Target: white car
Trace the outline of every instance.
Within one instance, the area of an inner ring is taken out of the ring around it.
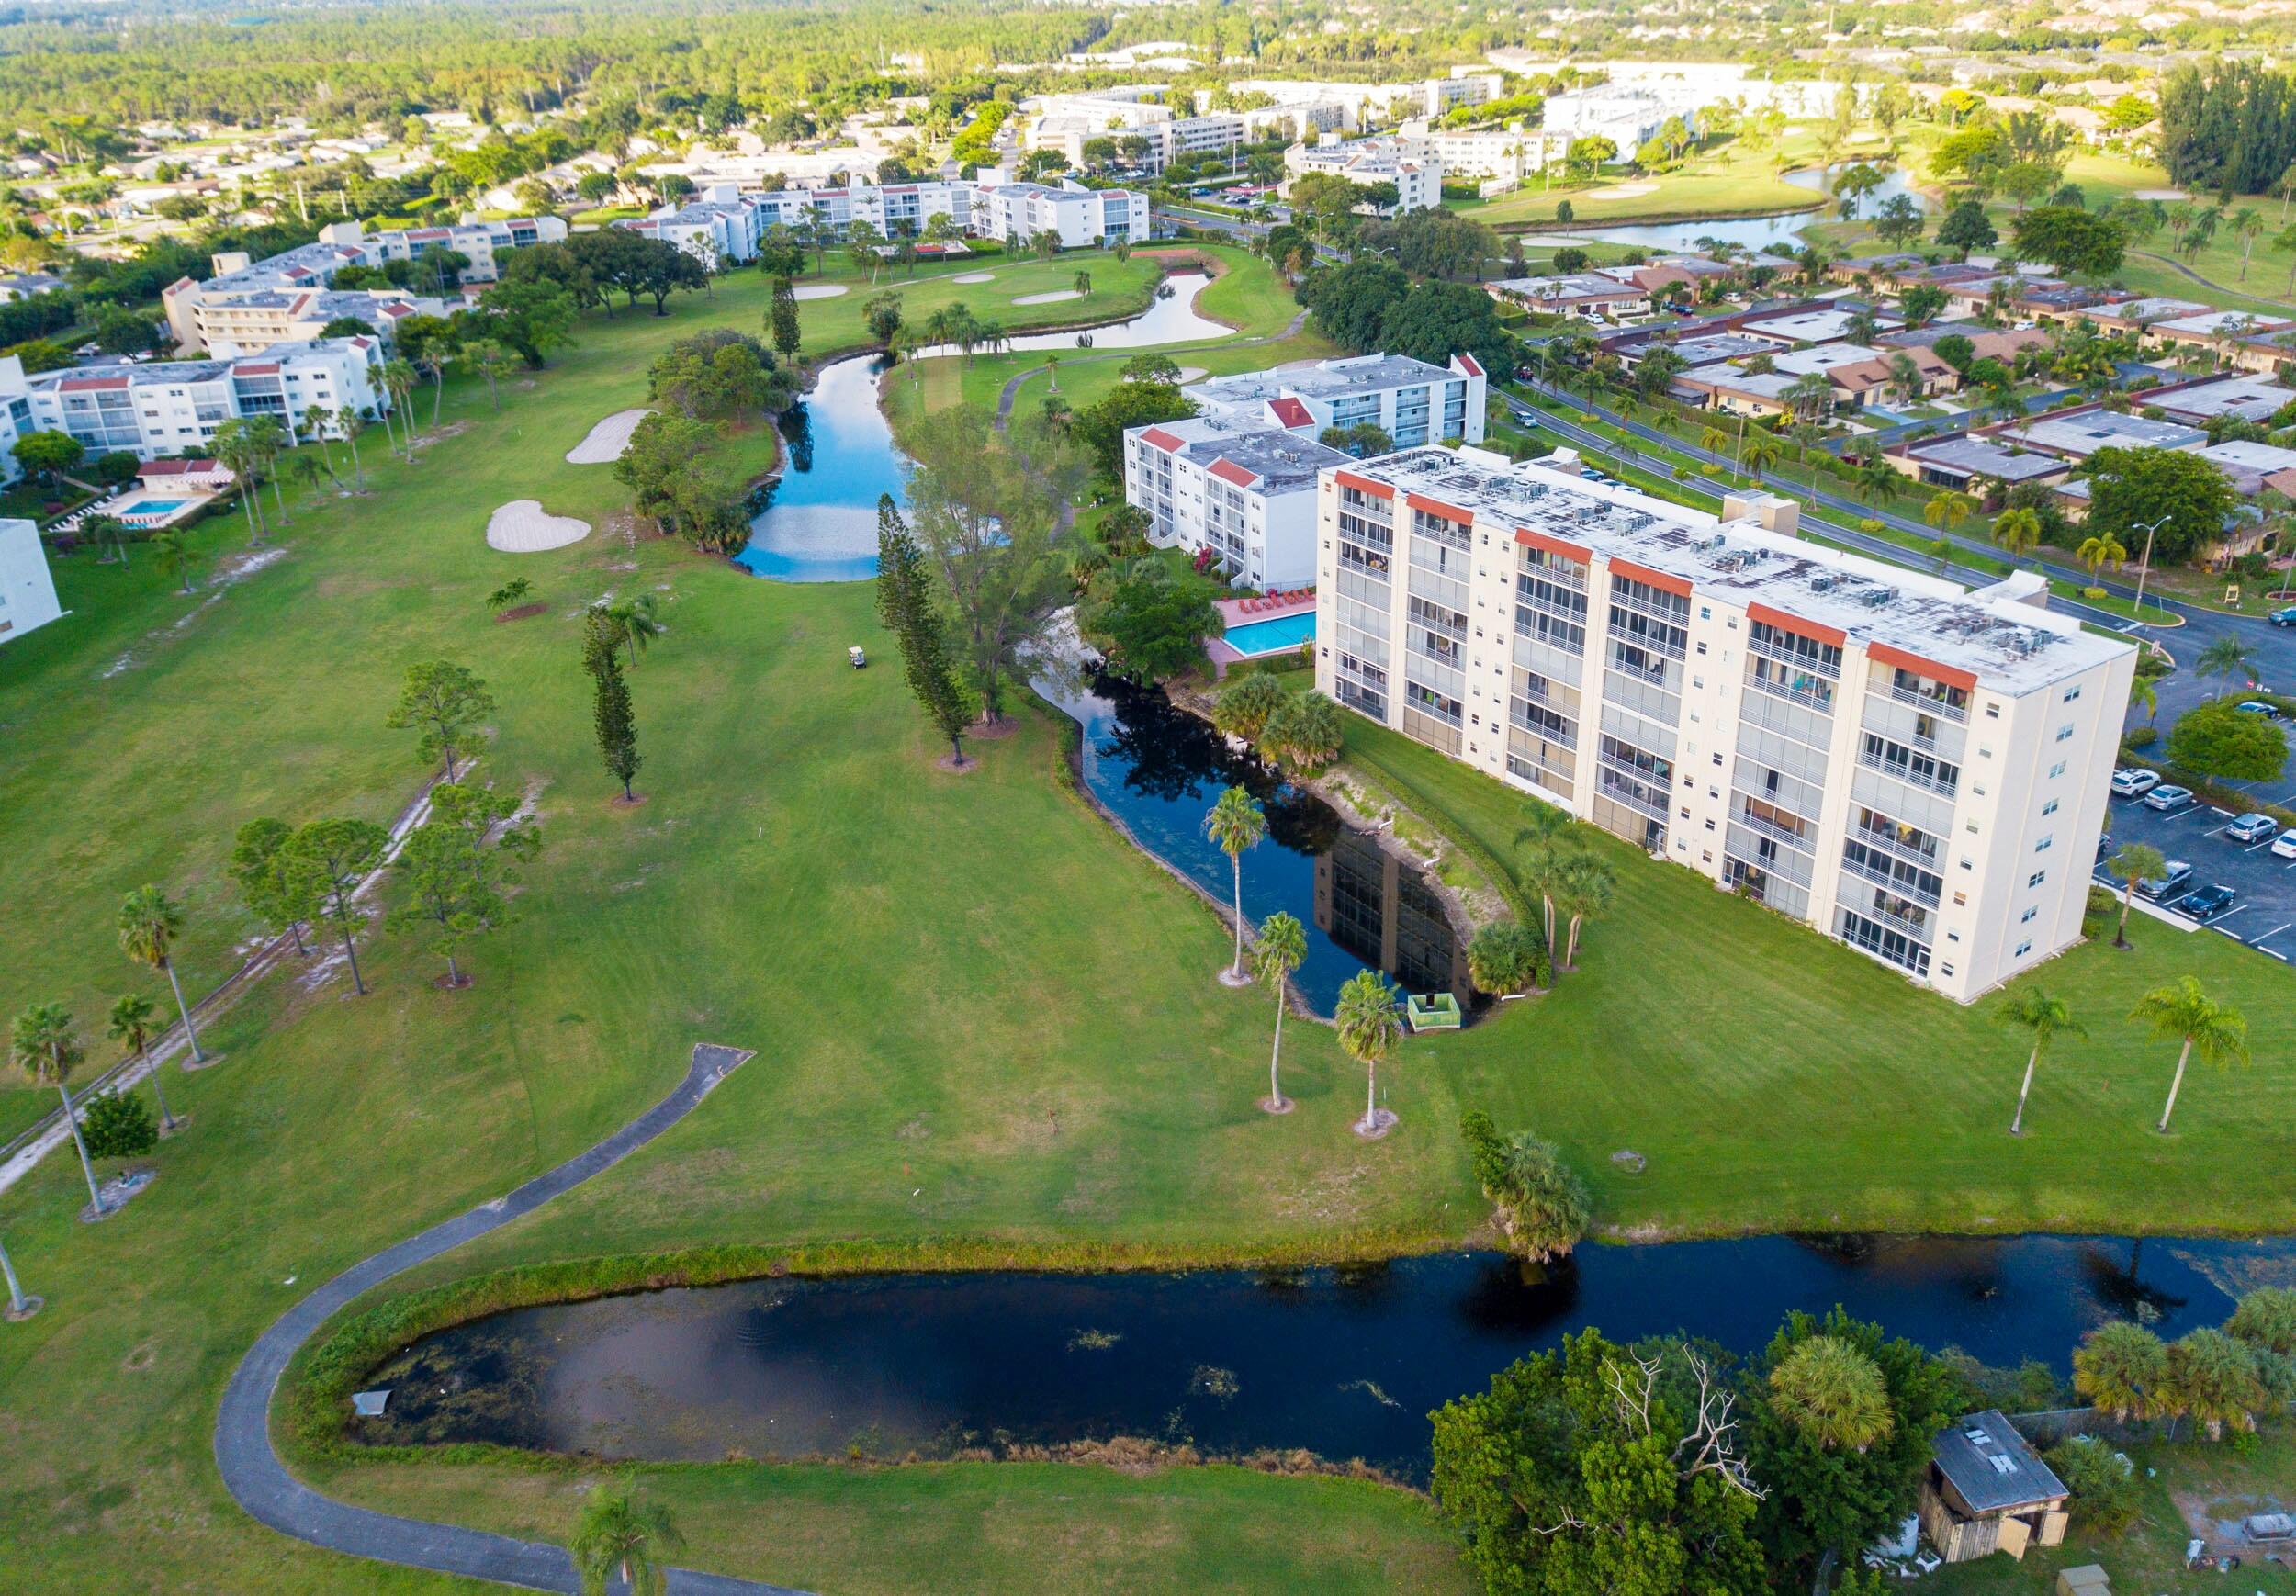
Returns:
[[[2110,779],[2110,790],[2115,796],[2131,797],[2142,795],[2159,783],[2160,776],[2155,771],[2140,768],[2117,769]]]
[[[2296,860],[2296,828],[2283,832],[2272,844],[2268,851],[2273,857]]]

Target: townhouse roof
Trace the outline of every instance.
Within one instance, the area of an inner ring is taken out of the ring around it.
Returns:
[[[1976,358],[2009,356],[2025,349],[2044,346],[2049,335],[2037,328],[1989,328],[1978,322],[1953,321],[1904,329],[1878,334],[1875,343],[1890,347],[1932,349],[1946,337],[1965,337],[1971,343]]]
[[[1932,1440],[1932,1458],[1939,1470],[1973,1512],[1981,1515],[2012,1512],[2063,1500],[2070,1491],[1998,1410],[1988,1410],[1950,1423]]]
[[[1447,368],[1403,355],[1375,354],[1361,356],[1322,361],[1311,365],[1212,377],[1185,386],[1183,392],[1201,404],[1228,408],[1255,407],[1291,394],[1317,400],[1334,400],[1402,388],[1452,381],[1457,376]]]
[[[1796,345],[1842,341],[1848,334],[1855,311],[1835,309],[1804,310],[1744,322],[1742,332]],[[1886,313],[1869,312],[1877,329],[1902,325],[1902,319]]]
[[[1295,433],[1245,418],[1213,415],[1187,418],[1137,430],[1149,444],[1237,486],[1270,495],[1312,490],[1322,468],[1351,463],[1353,456]]]
[[[1908,457],[1975,476],[1994,478],[2011,484],[2061,475],[2070,468],[2066,459],[2052,454],[2015,450],[1982,434],[1964,433],[1921,441],[1903,446],[1902,453]]]
[[[2290,319],[2219,309],[2179,317],[2154,324],[2153,331],[2180,332],[2211,337],[2268,332],[2291,325]]]
[[[1573,302],[1594,300],[1635,301],[1648,298],[1648,290],[1635,283],[1595,274],[1578,274],[1564,275],[1530,276],[1493,280],[1485,286],[1491,292],[1543,300]]]
[[[2201,421],[2219,416],[2262,421],[2296,399],[2296,390],[2266,377],[2240,376],[2201,380],[2170,388],[2151,390],[2142,397],[2146,405],[2158,407],[2177,420]]]
[[[2108,447],[2183,449],[2206,439],[2204,431],[2167,420],[2154,421],[2136,414],[2117,412],[2100,407],[2038,417],[2023,425],[2004,429],[1999,435],[2041,450],[2081,459]]]
[[[1516,465],[1484,450],[1426,447],[1346,465],[1336,475],[1343,486],[1386,485],[1418,511],[1513,531],[1516,540],[1580,558],[1598,553],[1728,603],[1762,606],[1777,623],[1830,642],[1881,646],[1934,680],[1980,682],[2012,695],[2031,691],[2131,650],[2127,642],[2085,634],[2074,618],[1968,590],[1953,582],[1681,506],[1619,485],[1601,484],[1534,462]]]
[[[1837,367],[1873,362],[1886,363],[1883,352],[1870,346],[1845,342],[1837,342],[1773,354],[1773,363],[1776,370],[1793,375],[1829,372]]]
[[[1725,362],[1693,368],[1681,374],[1679,380],[1690,384],[1734,391],[1782,402],[1784,391],[1798,380],[1797,377],[1778,372],[1750,373]]]
[[[2200,303],[2167,297],[2150,297],[2114,305],[2109,313],[2113,320],[2134,322],[2162,320],[2190,315],[2206,310],[2210,308]]]
[[[1671,343],[1655,339],[1641,342],[1630,354],[1621,351],[1623,358],[1638,358],[1657,348],[1667,347],[1694,367],[1777,352],[1777,345],[1770,341],[1730,331],[1674,339]]]
[[[2254,494],[2265,485],[2266,479],[2280,472],[2296,469],[2296,450],[2257,441],[2232,441],[2197,448],[2190,452],[2216,466],[2243,495]]]

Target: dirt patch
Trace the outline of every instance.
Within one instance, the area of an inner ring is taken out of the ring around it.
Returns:
[[[426,434],[419,434],[414,438],[411,447],[420,450],[458,436],[468,430],[469,422],[459,421],[449,423]]]
[[[954,774],[968,774],[977,768],[980,761],[976,759],[966,758],[962,763],[957,762],[957,756],[952,753],[943,755],[935,761],[935,768],[943,771]]]
[[[494,618],[498,624],[514,622],[529,618],[546,613],[550,606],[542,602],[533,602],[498,613]]]
[[[433,989],[443,991],[458,991],[475,985],[475,977],[466,972],[452,975],[443,974],[433,978],[429,983]]]
[[[1019,730],[1019,720],[1013,716],[999,716],[996,720],[976,722],[967,728],[965,735],[968,739],[981,741],[1000,741],[1013,736]]]
[[[618,811],[631,811],[643,806],[649,802],[649,794],[636,794],[628,797],[617,794],[608,801],[609,807]]]

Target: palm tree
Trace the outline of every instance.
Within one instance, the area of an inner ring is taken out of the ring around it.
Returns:
[[[1995,1011],[1996,1021],[2005,1027],[2028,1031],[2032,1041],[2011,1128],[2012,1136],[2021,1135],[2021,1118],[2035,1072],[2043,1051],[2059,1034],[2086,1036],[2086,1032],[2072,1019],[2069,1006],[2063,999],[2034,987],[2024,988]]]
[[[1885,1380],[1878,1366],[1863,1350],[1840,1337],[1819,1334],[1803,1340],[1772,1367],[1767,1381],[1773,1408],[1791,1428],[1822,1450],[1863,1453],[1892,1433],[1895,1421]]]
[[[247,436],[253,446],[260,475],[268,476],[274,485],[275,500],[284,525],[288,518],[276,465],[288,444],[287,430],[278,418],[269,415],[259,415],[245,421]]]
[[[332,454],[326,440],[326,430],[335,417],[322,405],[313,404],[306,408],[302,417],[301,431],[304,436],[319,444],[321,460],[330,479],[340,484],[332,462]]]
[[[5,1276],[9,1297],[8,1318],[14,1321],[29,1318],[40,1303],[39,1298],[28,1297],[24,1292],[4,1244],[0,1244],[0,1275]]]
[[[1565,972],[1573,970],[1583,921],[1607,912],[1615,895],[1615,876],[1611,867],[1593,854],[1581,850],[1564,863],[1550,884],[1550,890],[1570,921],[1560,967]]]
[[[569,1550],[580,1574],[584,1596],[603,1596],[617,1576],[629,1596],[663,1596],[667,1573],[656,1555],[682,1548],[683,1538],[668,1510],[657,1504],[640,1504],[626,1492],[602,1486],[595,1489],[582,1510]]]
[[[1401,1037],[1402,1022],[1396,989],[1389,985],[1380,972],[1366,969],[1349,979],[1340,990],[1335,1017],[1338,1040],[1349,1056],[1366,1066],[1367,1074],[1367,1114],[1356,1128],[1360,1134],[1375,1135],[1382,1129],[1378,1109],[1376,1073],[1379,1062],[1391,1055]]]
[[[2200,676],[2238,676],[2251,682],[2256,679],[2253,645],[2242,636],[2229,632],[2214,639],[2195,659],[2193,669]]]
[[[174,530],[163,530],[153,534],[149,542],[155,559],[163,573],[179,580],[182,593],[188,595],[193,591],[192,577],[197,557],[184,533]]]
[[[126,894],[117,917],[120,948],[132,959],[167,973],[196,1062],[206,1062],[170,954],[171,945],[183,925],[182,912],[157,885],[149,884]]]
[[[2038,546],[2043,528],[2039,511],[2029,508],[2017,507],[2004,510],[1995,519],[1992,535],[1994,543],[2011,557],[2012,562],[2032,554]],[[1939,500],[1931,500],[1932,508]]]
[[[356,439],[361,419],[355,408],[346,405],[336,411],[336,423],[353,455],[356,492],[364,493],[366,489],[363,468],[358,452]]]
[[[1951,533],[1966,521],[1975,509],[1975,502],[1968,495],[1947,489],[1935,494],[1923,508],[1923,520],[1933,528]]]
[[[1698,438],[1698,447],[1709,455],[1718,456],[1728,448],[1730,440],[1720,429],[1709,425],[1701,430]]]
[[[2093,586],[2102,567],[2109,564],[2117,567],[2128,557],[2128,550],[2109,532],[2092,535],[2083,540],[2077,549],[2077,558],[2088,569]],[[1999,532],[1997,524],[1997,540]]]
[[[1784,453],[1784,444],[1774,435],[1766,432],[1758,432],[1743,440],[1740,450],[1740,456],[1745,472],[1758,480],[1771,468],[1777,465]]]
[[[1235,919],[1233,961],[1226,978],[1230,985],[1242,985],[1247,979],[1243,970],[1243,939],[1245,922],[1241,899],[1241,856],[1264,837],[1267,830],[1265,813],[1244,787],[1231,786],[1224,790],[1204,822],[1206,834],[1231,860],[1233,881]]]
[[[2120,1422],[2158,1416],[2167,1410],[2163,1400],[2169,1381],[2167,1350],[2151,1329],[2123,1321],[2112,1321],[2088,1332],[2073,1356],[2075,1388],[2082,1397]]]
[[[2241,268],[2239,279],[2245,282],[2255,242],[2265,230],[2265,218],[2253,207],[2244,207],[2233,215],[2230,225],[2241,246]]]
[[[69,1013],[60,1003],[40,1003],[25,1009],[14,1021],[11,1042],[14,1060],[34,1085],[55,1085],[62,1099],[65,1118],[78,1150],[95,1211],[99,1215],[107,1211],[68,1086],[68,1077],[84,1054]]]
[[[656,600],[651,593],[641,592],[613,602],[600,602],[592,608],[602,619],[604,630],[615,646],[626,646],[633,668],[650,640],[663,632],[663,626],[656,619]]]
[[[311,491],[314,497],[319,496],[321,478],[325,474],[318,455],[307,450],[299,450],[286,456],[283,466],[283,474],[294,478],[299,484]]]
[[[2248,1063],[2250,1055],[2246,1040],[2246,1021],[2238,1012],[2210,998],[2194,976],[2187,975],[2176,983],[2147,993],[2132,1011],[2130,1018],[2151,1024],[2155,1040],[2181,1039],[2179,1059],[2157,1130],[2166,1133],[2189,1062],[2196,1051],[2203,1062],[2223,1069]]]
[[[143,1056],[152,1035],[156,1006],[149,997],[140,994],[128,994],[115,1000],[108,1017],[107,1036],[125,1044],[129,1057]],[[163,1130],[172,1130],[175,1123],[164,1097],[160,1067],[155,1062],[150,1072],[161,1113]]]
[[[1075,293],[1079,297],[1088,297],[1092,290],[1092,279],[1089,271],[1080,270],[1074,275],[1072,285]]]
[[[2107,861],[2107,869],[2113,877],[2123,882],[2123,903],[2116,929],[2114,947],[2124,950],[2130,946],[2125,938],[2125,927],[2134,887],[2139,881],[2165,877],[2167,867],[2165,858],[2156,848],[2142,843],[2129,843],[2120,847]]]
[[[2157,681],[2155,678],[2140,676],[2133,679],[2130,698],[2131,707],[2142,706],[2145,709],[2147,725],[2152,725],[2156,718],[2158,703]]]
[[[263,520],[255,476],[261,453],[246,419],[234,418],[219,424],[210,444],[217,460],[231,471],[241,498],[251,536],[251,545],[261,545],[267,527]]]
[[[402,359],[394,359],[384,364],[379,374],[382,384],[391,401],[391,410],[384,413],[388,430],[392,411],[398,412],[400,433],[403,434],[403,455],[411,466],[414,463],[413,443],[414,428],[411,413],[404,408],[416,382],[416,373],[411,364]]]
[[[1277,1009],[1270,1070],[1271,1096],[1265,1106],[1270,1113],[1286,1112],[1291,1107],[1281,1092],[1278,1073],[1282,1020],[1287,1004],[1286,982],[1289,974],[1304,961],[1307,947],[1302,923],[1288,912],[1278,911],[1262,923],[1255,948],[1255,971],[1259,980],[1272,988],[1276,995]]]

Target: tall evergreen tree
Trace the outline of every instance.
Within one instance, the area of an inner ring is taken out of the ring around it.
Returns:
[[[880,619],[895,638],[904,658],[906,680],[919,704],[939,733],[951,742],[952,764],[963,766],[962,735],[971,713],[949,652],[942,623],[933,604],[932,591],[923,553],[889,494],[881,496],[879,509],[877,598]]]
[[[624,800],[635,803],[631,783],[641,764],[630,696],[621,668],[617,637],[593,611],[585,647],[584,665],[595,682],[594,726],[601,753],[607,770],[622,784]]]

